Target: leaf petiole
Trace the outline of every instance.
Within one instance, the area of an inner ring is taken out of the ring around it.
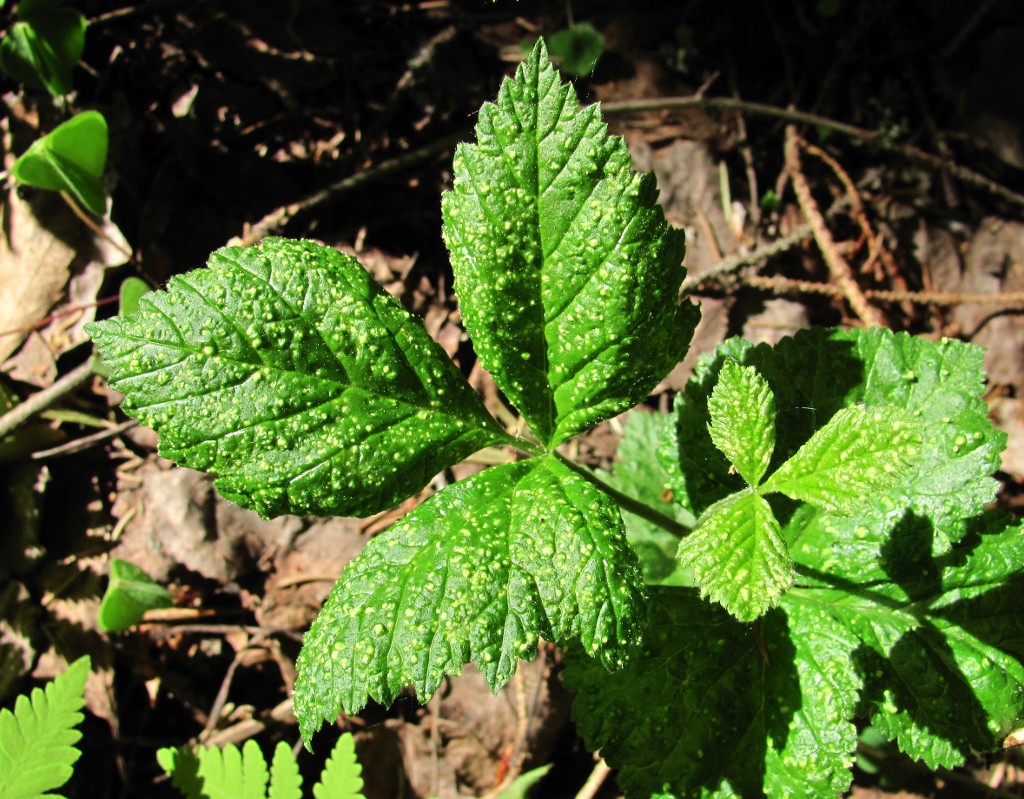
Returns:
[[[692,532],[693,528],[666,515],[637,499],[626,494],[615,488],[587,469],[566,458],[559,453],[555,453],[555,457],[572,470],[601,490],[613,497],[621,508],[636,515],[679,538],[683,538]]]

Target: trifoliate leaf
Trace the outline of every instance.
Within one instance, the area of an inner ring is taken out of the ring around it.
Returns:
[[[475,661],[493,691],[513,676],[518,659],[534,657],[539,636],[554,642],[578,641],[586,651],[608,667],[618,666],[633,650],[644,620],[646,594],[635,556],[627,544],[617,506],[611,498],[552,455],[492,468],[443,490],[370,543],[346,569],[306,637],[299,658],[294,703],[303,736],[307,743],[322,721],[333,721],[342,709],[355,714],[370,696],[386,706],[405,685],[413,685],[423,702],[436,690],[445,674],[458,674],[465,662]]]
[[[862,701],[874,727],[898,743],[902,751],[934,768],[960,766],[972,751],[994,751],[1004,736],[1024,721],[1024,616],[1020,611],[1020,597],[1024,595],[1024,534],[1021,527],[970,535],[943,556],[932,556],[934,528],[923,518],[908,517],[887,537],[862,528],[852,531],[821,523],[806,527],[794,552],[802,565],[798,582],[808,584],[789,593],[783,603],[812,604],[835,619],[860,640],[854,659],[867,685]],[[877,552],[875,569],[865,569],[862,557],[835,557],[832,540],[850,536],[864,547],[873,542]],[[818,563],[809,553],[816,550],[828,553]]]
[[[44,799],[55,795],[48,792],[64,785],[73,774],[73,766],[81,754],[75,746],[82,734],[75,727],[83,720],[84,688],[90,669],[90,658],[82,657],[72,663],[63,674],[56,677],[42,689],[34,688],[30,695],[17,696],[14,711],[0,708],[0,795],[6,799]]]
[[[225,497],[262,514],[367,515],[391,506],[421,489],[434,474],[484,446],[508,441],[455,366],[416,320],[378,286],[354,258],[311,242],[266,239],[255,248],[227,247],[211,255],[208,268],[172,278],[168,290],[141,297],[139,313],[88,326],[113,376],[111,385],[126,395],[122,409],[160,433],[160,453],[182,465],[218,475],[216,486]]]
[[[680,541],[677,555],[683,568],[692,572],[694,582],[704,595],[721,604],[740,621],[752,621],[776,605],[793,580],[793,566],[777,520],[767,500],[749,489],[712,514],[691,533]]]
[[[101,629],[107,632],[118,632],[126,630],[139,623],[147,610],[170,607],[173,603],[173,598],[169,591],[154,581],[144,570],[124,560],[113,558],[110,564],[109,584],[102,600],[98,616],[98,622]]]
[[[990,474],[997,468],[1006,436],[992,427],[983,398],[982,349],[949,339],[937,342],[877,328],[869,330],[832,331],[817,329],[803,331],[773,348],[731,339],[699,361],[693,377],[675,403],[676,426],[658,451],[678,501],[697,514],[743,487],[743,480],[729,473],[729,464],[714,446],[706,428],[709,416],[706,404],[723,364],[728,358],[753,367],[766,379],[775,395],[777,439],[771,465],[777,468],[842,408],[860,403],[869,409],[895,405],[914,418],[922,434],[921,452],[887,494],[875,503],[862,503],[856,510],[860,525],[892,524],[902,516],[902,508],[933,521],[937,553],[964,534],[965,520],[980,512],[994,496],[996,485]]]
[[[921,433],[915,419],[901,408],[886,406],[871,408],[858,405],[840,410],[764,483],[761,493],[778,492],[832,512],[850,514],[862,509],[887,489],[902,482],[916,464],[921,445]]]
[[[570,658],[565,681],[577,692],[573,715],[589,749],[600,749],[608,764],[619,769],[619,785],[629,795],[644,796],[663,791],[679,796],[761,796],[812,797],[833,796],[848,789],[856,731],[850,719],[855,709],[859,681],[849,654],[856,640],[820,610],[776,609],[764,616],[752,631],[685,588],[652,588],[651,616],[641,657],[611,674],[583,659]]]
[[[302,799],[302,781],[295,756],[286,742],[280,740],[275,747],[269,774],[269,785],[267,799]]]
[[[719,373],[718,380],[708,400],[708,410],[710,415],[709,432],[712,441],[750,486],[758,486],[767,469],[775,446],[775,406],[774,397],[767,383],[753,367],[742,367],[734,360],[726,358]]]
[[[625,431],[618,445],[618,459],[611,474],[601,473],[601,478],[624,493],[637,499],[666,516],[690,527],[695,519],[671,499],[667,475],[658,460],[652,456],[659,444],[664,426],[670,422],[669,416],[636,409],[626,416]],[[676,556],[679,537],[624,508],[620,508],[629,543],[637,553],[645,581],[649,585],[659,584],[692,585],[692,580],[680,569]]]
[[[581,109],[572,87],[561,84],[540,41],[524,64],[502,86],[496,103],[482,106],[476,131],[477,143],[460,145],[454,158],[454,188],[443,196],[444,234],[451,256],[463,319],[481,361],[545,446],[553,447],[572,435],[635,406],[683,356],[698,315],[693,306],[676,301],[683,275],[684,234],[669,227],[658,204],[654,177],[634,173],[623,139],[608,136],[596,105]]]
[[[106,193],[102,180],[108,152],[108,128],[104,116],[96,111],[86,111],[76,115],[33,143],[15,162],[11,169],[12,176],[20,183],[51,191],[66,192],[73,195],[97,216],[104,216],[106,209]]]
[[[361,775],[362,768],[356,757],[354,739],[351,733],[345,733],[337,741],[331,755],[327,761],[319,780],[313,787],[314,799],[364,799],[362,792],[364,782]]]

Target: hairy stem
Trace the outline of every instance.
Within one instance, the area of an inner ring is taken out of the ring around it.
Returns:
[[[679,538],[686,536],[692,531],[691,527],[676,520],[635,498],[623,493],[606,482],[589,470],[577,464],[558,453],[554,453],[556,457],[572,470],[597,487],[614,498],[621,508],[640,517]]]

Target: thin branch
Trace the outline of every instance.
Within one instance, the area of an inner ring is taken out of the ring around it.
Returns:
[[[576,795],[575,799],[593,799],[599,792],[605,781],[613,770],[608,766],[604,759],[600,759],[596,764],[584,785]]]
[[[882,314],[870,305],[855,280],[850,266],[838,251],[801,169],[800,156],[800,141],[794,125],[787,125],[784,151],[786,165],[800,206],[812,229],[814,237],[824,258],[832,279],[842,291],[851,308],[867,327],[886,327]]]
[[[297,202],[279,208],[264,217],[253,225],[240,239],[240,243],[247,246],[257,243],[267,236],[279,231],[296,216],[375,180],[407,169],[453,148],[463,137],[459,135],[447,137],[379,164],[338,181],[316,192]]]
[[[51,385],[33,394],[0,418],[0,439],[4,438],[35,415],[47,409],[67,395],[73,392],[86,383],[94,373],[92,358],[58,379]]]
[[[1024,195],[995,182],[977,172],[914,146],[893,141],[887,133],[858,127],[816,114],[781,108],[767,104],[733,98],[711,98],[693,96],[689,97],[670,97],[602,103],[601,110],[608,115],[645,111],[690,108],[724,111],[736,111],[775,118],[791,123],[825,128],[833,132],[900,156],[925,167],[947,173],[963,182],[1001,198],[1020,208],[1024,208]]]

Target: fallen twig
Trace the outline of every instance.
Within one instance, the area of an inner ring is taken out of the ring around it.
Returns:
[[[33,416],[45,410],[87,382],[94,373],[92,358],[59,378],[51,385],[33,394],[5,414],[0,419],[0,439],[4,438]]]
[[[800,206],[811,227],[813,234],[834,282],[840,289],[853,311],[867,327],[878,327],[886,325],[884,318],[878,310],[870,305],[861,289],[854,279],[851,267],[839,253],[801,169],[800,156],[800,141],[795,125],[787,125],[784,149],[786,165]]]
[[[821,127],[885,151],[891,152],[921,165],[947,173],[966,183],[1007,201],[1024,209],[1024,195],[995,182],[968,168],[910,145],[895,142],[884,132],[865,129],[816,114],[733,98],[710,98],[699,96],[671,97],[601,103],[602,112],[609,114],[688,108],[725,111],[737,111],[776,118],[791,123]]]

